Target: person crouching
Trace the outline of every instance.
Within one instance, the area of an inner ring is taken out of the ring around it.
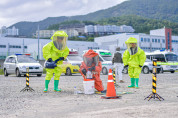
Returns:
[[[84,79],[90,79],[95,81],[95,89],[100,92],[105,92],[104,89],[102,82],[100,78],[100,73],[102,69],[102,65],[100,61],[99,62],[99,57],[97,53],[90,49],[90,50],[87,51],[83,56],[83,61],[80,67],[79,73],[80,72]]]

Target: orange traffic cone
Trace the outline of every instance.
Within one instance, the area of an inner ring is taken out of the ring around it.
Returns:
[[[115,86],[114,83],[113,78],[112,71],[113,70],[109,69],[108,80],[107,85],[107,89],[106,96],[102,96],[101,98],[108,99],[116,99],[120,98],[120,96],[116,96]]]

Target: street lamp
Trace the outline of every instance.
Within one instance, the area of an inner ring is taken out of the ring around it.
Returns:
[[[39,24],[38,27],[38,51],[37,60],[39,60]]]

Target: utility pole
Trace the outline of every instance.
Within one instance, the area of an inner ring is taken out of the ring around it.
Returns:
[[[23,54],[25,53],[24,49],[25,51],[24,44],[24,38],[23,41]]]
[[[39,60],[39,24],[38,27],[38,53],[37,60]]]
[[[7,56],[11,55],[9,54],[10,52],[10,46],[8,42],[8,52]]]

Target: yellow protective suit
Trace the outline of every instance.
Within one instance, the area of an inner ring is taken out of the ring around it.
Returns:
[[[125,42],[126,44],[128,49],[124,52],[123,56],[123,60],[124,66],[128,65],[128,73],[131,79],[131,83],[132,83],[131,87],[135,87],[135,78],[136,80],[136,85],[138,88],[138,82],[137,82],[139,78],[139,75],[141,72],[142,67],[141,69],[142,65],[143,66],[146,59],[146,56],[144,51],[137,46],[137,40],[136,38],[131,37]],[[132,45],[130,45],[134,43],[136,46],[135,48],[132,48]],[[132,81],[133,79],[133,83]]]
[[[64,57],[65,60],[69,53],[69,50],[67,46],[66,47],[66,42],[68,35],[63,31],[57,31],[57,33],[56,31],[52,37],[51,36],[52,41],[44,46],[43,49],[43,58],[44,56],[45,60],[48,60],[50,58],[54,61],[58,59],[60,57]],[[64,64],[63,63],[63,60],[57,62],[57,67],[56,67],[53,69],[46,69],[46,76],[45,80],[51,80],[52,76],[53,78],[53,72],[55,76],[54,79],[55,80],[59,80],[60,76],[62,72],[62,69],[60,65]],[[66,37],[66,39],[64,39],[63,48],[60,50],[56,48],[53,42],[55,36],[56,38],[57,36],[62,37]]]

